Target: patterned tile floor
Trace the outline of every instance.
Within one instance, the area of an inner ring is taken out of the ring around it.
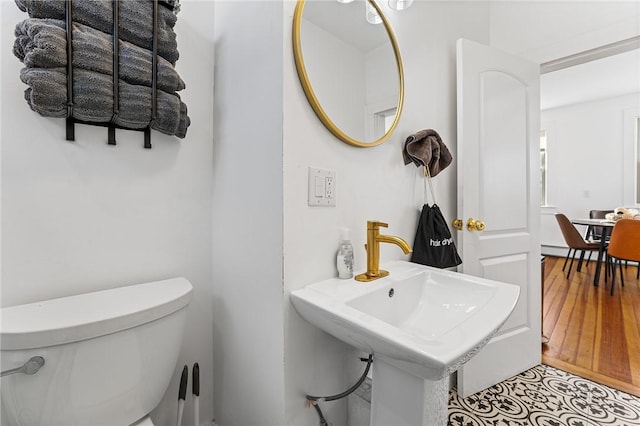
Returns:
[[[482,426],[486,425],[515,426],[533,425],[538,426],[640,426],[640,398],[618,391],[546,365],[540,365],[465,399],[459,398],[454,388],[451,392],[449,399],[449,415],[448,426]]]

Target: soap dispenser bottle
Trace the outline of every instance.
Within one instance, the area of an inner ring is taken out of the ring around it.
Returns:
[[[353,247],[349,238],[349,228],[341,228],[341,234],[336,263],[339,279],[349,279],[353,277],[353,266],[354,262]]]

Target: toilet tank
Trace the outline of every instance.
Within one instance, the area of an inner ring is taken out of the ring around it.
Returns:
[[[157,406],[165,392],[173,374],[180,350],[186,318],[186,308],[192,297],[192,285],[184,278],[169,279],[5,308],[0,309],[0,359],[2,371],[18,367],[34,356],[43,356],[45,365],[34,375],[15,374],[2,377],[0,388],[3,410],[11,425],[127,426],[146,415]]]

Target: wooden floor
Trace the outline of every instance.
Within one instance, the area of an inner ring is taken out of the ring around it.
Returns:
[[[593,277],[595,270],[595,262],[591,262],[578,273],[575,263],[569,280],[566,277],[566,271],[562,272],[563,258],[546,256],[543,291],[543,333],[549,340],[548,344],[543,345],[542,362],[546,364],[640,397],[640,283],[636,278],[637,269],[635,265],[629,265],[627,269],[623,268],[625,275],[625,287],[621,289],[618,276],[614,295],[610,296],[610,282],[605,286],[603,276],[598,287],[593,286]]]

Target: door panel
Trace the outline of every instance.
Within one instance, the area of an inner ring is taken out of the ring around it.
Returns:
[[[485,225],[484,231],[468,231],[465,226],[458,234],[458,243],[463,261],[461,272],[518,285],[522,292],[513,313],[489,344],[458,371],[458,392],[463,396],[467,396],[521,372],[539,363],[541,354],[540,339],[540,310],[539,179],[539,65],[468,40],[459,40],[457,48],[458,96],[458,215],[466,224],[468,218],[481,219]]]
[[[480,112],[480,164],[494,164],[499,167],[480,169],[481,179],[480,185],[481,197],[480,216],[493,232],[517,228],[524,229],[526,225],[526,192],[518,189],[526,187],[527,169],[523,166],[527,159],[525,129],[527,116],[526,105],[526,86],[511,75],[496,71],[488,71],[480,74],[481,107]],[[510,200],[509,209],[495,209],[505,199]],[[509,186],[504,184],[510,182]]]

